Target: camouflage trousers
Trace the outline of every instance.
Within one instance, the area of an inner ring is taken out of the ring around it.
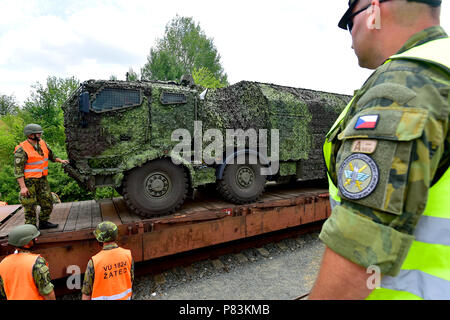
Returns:
[[[26,197],[19,196],[19,199],[24,209],[25,219],[25,224],[32,224],[37,226],[36,209],[38,204],[41,208],[39,216],[39,220],[44,221],[48,221],[53,208],[53,201],[49,185],[46,176],[38,179],[25,179],[25,184],[29,191],[30,195]]]

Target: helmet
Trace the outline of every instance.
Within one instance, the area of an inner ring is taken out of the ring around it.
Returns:
[[[29,125],[25,126],[24,131],[25,136],[28,136],[35,133],[43,133],[43,130],[41,126],[37,124],[27,124]]]
[[[29,243],[32,240],[40,235],[40,233],[38,229],[34,225],[30,224],[27,224],[19,226],[16,227],[9,233],[8,238],[8,244],[9,244],[16,247],[22,247]]]
[[[115,241],[118,237],[118,229],[117,225],[112,222],[108,221],[104,221],[97,225],[96,229],[93,233],[97,240],[97,241],[102,242],[108,242]]]

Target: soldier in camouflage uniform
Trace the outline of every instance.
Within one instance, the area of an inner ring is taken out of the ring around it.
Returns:
[[[41,140],[42,128],[38,125],[34,124],[30,124],[25,127],[24,132],[27,140],[17,147],[14,154],[14,160],[15,176],[21,188],[19,198],[25,213],[25,224],[32,224],[37,226],[36,211],[37,205],[40,205],[41,209],[39,217],[39,229],[57,228],[57,225],[49,222],[50,216],[53,206],[53,199],[47,179],[45,174],[40,177],[27,177],[25,168],[28,160],[28,155],[23,146],[23,143],[28,142],[32,145],[39,155],[43,156],[44,154],[40,144]],[[46,145],[48,152],[48,160],[54,162],[58,162],[62,164],[67,164],[69,160],[62,160],[54,155],[51,149]]]
[[[21,256],[32,255],[30,249],[34,244],[34,240],[40,234],[35,225],[26,225],[15,227],[9,234],[8,239],[8,244],[16,248],[15,253],[9,256],[4,258],[0,264],[0,297],[10,299],[33,299],[29,294],[37,289],[37,294],[34,299],[38,299],[55,300],[54,287],[51,280],[48,264],[44,258],[33,254],[36,258],[31,257],[34,262],[32,269],[32,284],[27,282],[27,274],[15,273],[15,275],[11,275],[12,269],[20,269],[29,270],[28,265],[22,265]],[[5,283],[8,287],[8,293],[5,289]],[[8,260],[13,259],[12,262]]]
[[[94,234],[98,242],[102,244],[102,252],[91,258],[88,262],[84,277],[82,291],[82,300],[93,300],[97,299],[106,300],[114,300],[118,299],[131,298],[131,285],[134,280],[134,263],[130,251],[120,248],[116,242],[118,238],[118,227],[113,223],[109,221],[104,221],[96,227]],[[129,282],[127,294],[120,295],[124,290],[117,283],[122,279],[118,280],[117,275],[117,270],[124,275]],[[102,293],[98,294],[94,293],[94,288]],[[101,254],[103,259],[95,259]],[[105,283],[108,290],[104,291]],[[98,261],[97,266],[93,261]],[[130,262],[128,266],[127,257]],[[108,264],[108,259],[112,262]],[[115,293],[114,298],[111,293]],[[109,295],[105,294],[106,291]]]
[[[332,214],[323,227],[319,238],[327,245],[318,278],[309,299],[364,299],[372,292],[373,286],[367,286],[368,266],[377,266],[382,275],[397,276],[414,240],[414,233],[418,222],[427,204],[427,197],[430,187],[444,175],[450,164],[449,100],[450,80],[448,70],[429,63],[411,60],[388,60],[392,55],[401,53],[434,40],[447,38],[445,31],[439,26],[440,0],[402,0],[388,1],[350,0],[348,11],[338,26],[349,29],[353,40],[353,46],[361,67],[376,69],[360,90],[356,91],[347,113],[328,134],[327,139],[331,144],[328,170],[330,179],[339,191],[340,202],[333,209]],[[381,30],[375,27],[381,22]]]

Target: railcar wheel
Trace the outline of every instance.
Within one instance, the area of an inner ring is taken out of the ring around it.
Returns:
[[[133,169],[125,176],[123,186],[123,196],[126,203],[133,211],[142,216],[147,217],[151,217],[169,214],[177,210],[183,203],[186,197],[188,189],[188,181],[185,170],[181,167],[174,165],[170,160],[164,159],[160,159],[148,163],[141,167]]]
[[[264,191],[267,176],[261,175],[261,164],[248,164],[248,159],[245,164],[232,164],[225,167],[222,180],[218,181],[217,185],[217,189],[224,199],[236,204],[245,204],[254,202],[258,200]]]

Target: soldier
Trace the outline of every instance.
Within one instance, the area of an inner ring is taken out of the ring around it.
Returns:
[[[34,244],[36,238],[41,234],[34,225],[26,224],[15,228],[8,234],[8,244],[16,248],[14,253],[4,258],[0,264],[0,295],[10,300],[55,300],[54,286],[51,282],[50,274],[48,265],[44,258],[37,254],[34,254],[29,251]]]
[[[118,227],[113,223],[105,220],[96,227],[94,234],[98,242],[102,244],[102,250],[90,259],[88,263],[84,278],[82,290],[82,300],[130,300],[132,295],[132,283],[134,279],[134,264],[130,250],[120,248],[116,243],[118,236]]]
[[[310,295],[310,299],[433,299],[450,298],[450,196],[450,135],[449,131],[450,53],[450,40],[440,25],[440,0],[350,0],[348,10],[339,23],[339,27],[350,30],[354,50],[362,67],[376,70],[359,90],[327,135],[324,151],[330,182],[330,196],[333,208],[332,214],[323,227],[319,238],[327,245],[317,280]]]
[[[36,206],[40,205],[41,209],[39,217],[39,229],[55,228],[59,226],[48,221],[53,207],[53,200],[47,179],[48,171],[48,160],[64,164],[68,164],[69,160],[62,160],[54,155],[52,151],[41,138],[43,131],[41,126],[36,124],[29,124],[24,129],[24,133],[27,139],[17,146],[14,153],[15,165],[15,176],[20,187],[20,194],[19,198],[25,212],[25,223],[37,226],[36,215]]]

